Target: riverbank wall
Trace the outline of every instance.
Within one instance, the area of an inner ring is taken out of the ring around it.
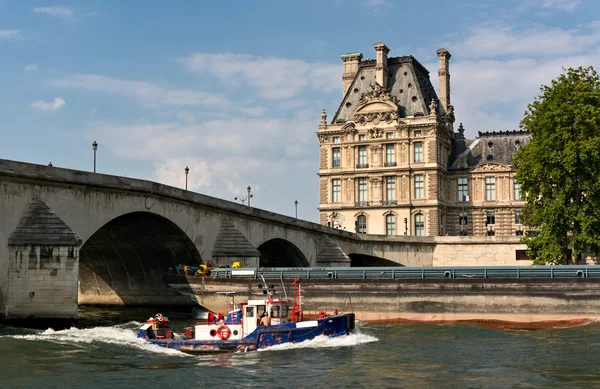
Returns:
[[[301,280],[302,310],[309,317],[323,311],[330,313],[335,309],[341,312],[354,312],[358,320],[385,323],[454,323],[473,324],[499,328],[520,328],[529,329],[553,327],[568,327],[585,324],[600,319],[600,279],[579,278],[549,279],[427,279],[411,280],[389,279],[376,280],[354,279],[317,279]],[[228,312],[231,308],[232,294],[236,302],[265,298],[263,281],[255,279],[220,279],[208,277],[165,276],[165,282],[180,293],[188,296],[207,309],[216,312]],[[266,286],[276,291],[276,298],[292,298],[293,288],[290,280],[268,280]]]

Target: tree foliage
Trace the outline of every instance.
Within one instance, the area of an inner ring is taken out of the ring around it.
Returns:
[[[596,251],[600,249],[600,79],[593,67],[568,68],[548,86],[541,86],[541,94],[529,105],[521,124],[521,128],[530,132],[531,141],[517,152],[514,159],[517,170],[516,178],[520,183],[527,202],[523,210],[523,223],[541,230],[537,236],[524,236],[523,240],[528,246],[528,253],[536,264],[569,264],[570,248],[575,257],[588,248]]]

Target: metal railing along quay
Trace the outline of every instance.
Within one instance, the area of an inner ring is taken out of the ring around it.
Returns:
[[[563,265],[559,266],[538,266],[520,267],[516,266],[496,267],[369,267],[337,268],[219,268],[211,270],[211,276],[218,278],[250,278],[259,279],[263,277],[267,279],[292,279],[296,278],[307,279],[437,279],[445,278],[450,279],[509,279],[532,278],[600,278],[600,266],[590,265]]]

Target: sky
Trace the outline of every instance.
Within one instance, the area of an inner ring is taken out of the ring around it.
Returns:
[[[467,137],[476,137],[478,131],[516,130],[527,106],[539,93],[540,86],[559,76],[563,67],[600,66],[600,3],[595,0],[449,1],[336,0],[270,1],[97,0],[59,1],[0,0],[0,158],[88,171],[93,169],[92,141],[98,141],[97,172],[144,179],[184,188],[185,166],[189,166],[188,190],[232,201],[235,196],[245,196],[248,184],[252,187],[252,206],[290,216],[295,214],[294,200],[298,200],[298,218],[318,222],[318,126],[322,108],[332,117],[342,98],[342,53],[362,52],[365,58],[375,58],[373,44],[381,41],[391,49],[389,56],[413,55],[427,67],[437,90],[437,49],[443,47],[450,51],[451,97],[458,123],[463,122]]]

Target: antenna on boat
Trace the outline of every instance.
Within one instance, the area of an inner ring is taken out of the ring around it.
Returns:
[[[272,284],[270,288],[267,284],[263,274],[261,274],[261,278],[263,282],[263,294],[267,294],[270,298],[272,298],[274,293],[274,287]],[[259,286],[260,288],[260,285]]]

